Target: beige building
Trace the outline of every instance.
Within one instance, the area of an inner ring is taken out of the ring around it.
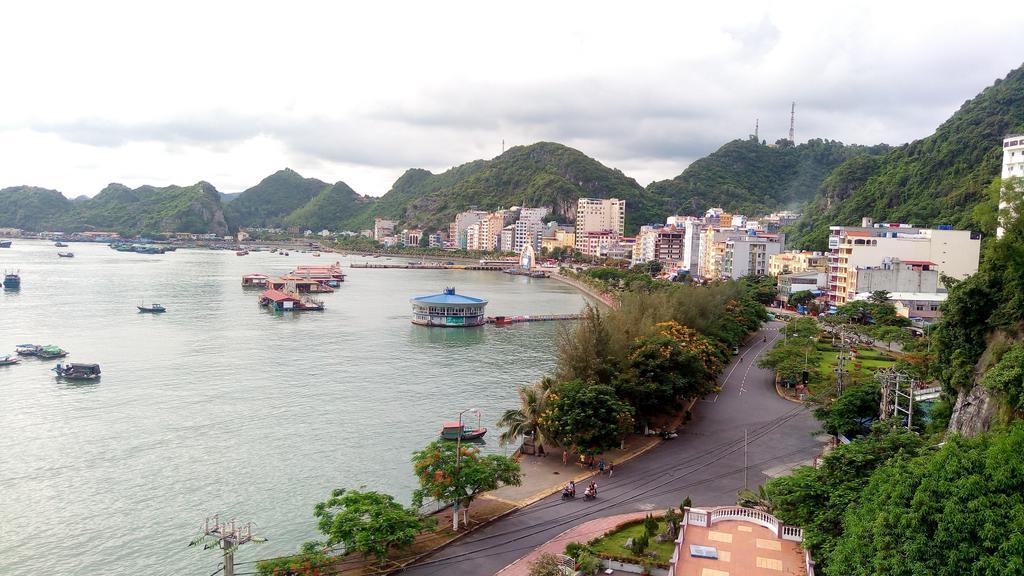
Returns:
[[[828,268],[829,282],[828,291],[829,301],[836,305],[841,305],[853,299],[857,291],[857,269],[879,266],[887,259],[898,259],[904,262],[928,262],[930,269],[957,279],[962,279],[978,271],[981,239],[971,232],[942,227],[935,229],[920,228],[904,224],[873,224],[870,218],[865,218],[860,227],[846,226],[830,226]]]
[[[575,228],[577,245],[576,249],[586,254],[582,242],[583,238],[590,233],[610,233],[617,238],[621,238],[624,234],[625,216],[625,201],[617,199],[580,198],[577,203],[577,208]]]
[[[379,218],[374,219],[373,238],[379,241],[388,236],[392,236],[396,225],[395,221]]]
[[[549,251],[558,248],[573,249],[575,246],[575,232],[559,228],[554,233],[554,237],[542,237],[541,242],[542,252],[545,248]]]
[[[768,274],[775,276],[786,274],[810,271],[818,271],[823,272],[827,270],[828,262],[828,256],[821,252],[799,251],[790,251],[770,256],[768,266]]]

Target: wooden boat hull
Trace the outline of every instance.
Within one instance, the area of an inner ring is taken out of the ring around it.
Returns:
[[[137,306],[140,313],[150,313],[157,314],[166,312],[166,309],[156,309]]]
[[[488,430],[485,427],[470,431],[464,431],[461,435],[449,432],[442,432],[440,435],[442,439],[449,440],[453,440],[469,441],[482,439]]]

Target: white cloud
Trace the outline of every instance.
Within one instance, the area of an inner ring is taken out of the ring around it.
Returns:
[[[988,4],[965,10],[962,4],[729,3],[713,8],[676,3],[521,2],[513,5],[472,2],[341,3],[312,1],[295,4],[272,2],[180,2],[159,6],[136,2],[26,2],[4,7],[0,23],[0,53],[6,54],[0,104],[0,185],[31,184],[57,188],[69,195],[93,194],[111,180],[131,185],[185,183],[206,179],[225,192],[242,190],[284,165],[326,181],[344,180],[361,193],[383,194],[406,167],[440,169],[499,153],[503,137],[509,145],[552,139],[574,146],[644,182],[676,175],[692,160],[752,131],[754,118],[761,118],[761,134],[771,141],[787,134],[789,101],[797,100],[797,140],[820,136],[856,143],[899,143],[927,135],[964,101],[1021,63],[1012,43],[1024,18],[1015,4]]]

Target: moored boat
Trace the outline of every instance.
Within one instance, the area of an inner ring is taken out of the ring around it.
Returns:
[[[166,312],[166,308],[162,305],[157,303],[154,303],[149,306],[140,305],[136,307],[140,312],[145,313],[162,313]]]
[[[12,241],[8,240],[0,240],[0,248],[10,248],[12,245]]]
[[[65,258],[72,258],[74,257],[74,253],[70,252],[59,252],[56,254],[60,257]]]
[[[100,366],[97,364],[90,364],[74,363],[64,364],[58,363],[53,369],[58,378],[73,380],[95,380],[99,378],[101,374]]]
[[[19,358],[9,355],[0,356],[0,366],[7,366],[16,364],[20,362]]]
[[[41,350],[42,346],[33,344],[17,344],[15,350],[16,354],[23,356],[34,356],[38,355],[39,350]]]
[[[62,349],[58,346],[50,345],[39,347],[39,349],[35,355],[44,359],[51,359],[64,357],[68,355],[68,352]]]
[[[53,245],[56,247],[68,247],[68,244],[58,241]]]
[[[244,256],[249,254],[249,251],[247,250],[238,250],[240,251],[236,251],[236,255],[239,256]]]
[[[4,278],[3,285],[5,289],[14,290],[19,289],[21,280],[19,274],[15,272],[6,272]]]
[[[486,434],[487,429],[479,426],[475,428],[457,421],[443,422],[440,434],[441,438],[447,440],[456,440],[467,441],[480,439]]]

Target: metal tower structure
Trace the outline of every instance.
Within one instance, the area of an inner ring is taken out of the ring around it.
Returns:
[[[252,542],[257,543],[266,542],[266,538],[257,537],[252,534],[251,521],[242,526],[236,527],[235,521],[225,522],[219,521],[219,514],[211,518],[207,517],[202,529],[202,534],[191,542],[188,546],[196,546],[203,543],[203,550],[218,546],[223,552],[224,559],[223,568],[223,576],[234,576],[234,554],[240,545]]]
[[[795,145],[795,101],[793,101],[791,105],[791,119],[789,133],[789,140]]]

